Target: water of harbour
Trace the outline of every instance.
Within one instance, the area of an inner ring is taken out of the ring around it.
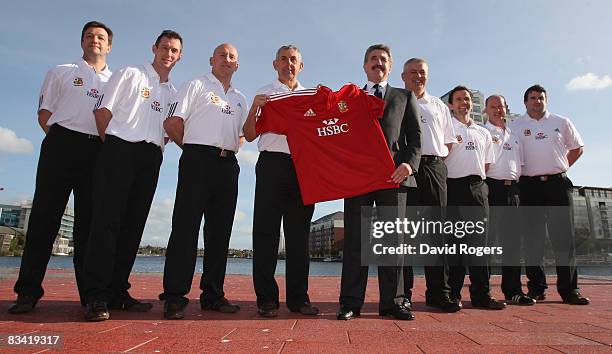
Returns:
[[[165,257],[161,256],[138,256],[134,265],[133,272],[142,273],[163,273]],[[312,261],[310,264],[310,276],[341,276],[342,262],[326,262]],[[252,275],[252,259],[236,258],[228,258],[227,265],[227,274],[248,275]],[[582,276],[594,276],[612,279],[612,267],[608,265],[601,266],[579,266],[579,274]],[[73,269],[72,256],[53,256],[50,260],[48,267],[50,269]],[[21,260],[21,257],[0,257],[0,268],[19,268]],[[285,261],[279,259],[276,274],[281,275],[285,275]],[[202,257],[198,257],[196,265],[196,272],[201,273],[203,268]],[[375,265],[369,268],[369,276],[376,276],[377,273]],[[423,267],[415,267],[414,272],[415,275],[423,275]],[[555,267],[547,267],[547,274],[555,274]],[[492,274],[502,274],[499,268],[493,267]]]

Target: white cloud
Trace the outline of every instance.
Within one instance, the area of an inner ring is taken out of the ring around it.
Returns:
[[[171,229],[171,222],[174,203],[174,199],[166,198],[160,201],[155,201],[152,203],[141,242],[142,246],[149,244],[151,245],[165,247],[167,244]]]
[[[33,144],[29,140],[22,138],[18,138],[15,132],[7,128],[0,127],[0,152],[10,153],[17,154],[27,154],[32,153],[33,149]]]
[[[255,165],[257,161],[259,155],[259,151],[247,150],[241,149],[236,156],[240,164],[246,164]]]
[[[573,78],[566,84],[566,88],[571,91],[592,90],[600,90],[612,86],[612,78],[607,75],[600,77],[595,74],[591,73],[587,73],[587,74]]]
[[[234,219],[236,221],[242,221],[246,219],[247,215],[246,213],[240,210],[236,209]]]

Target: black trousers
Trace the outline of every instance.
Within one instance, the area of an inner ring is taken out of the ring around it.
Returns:
[[[445,164],[441,158],[437,157],[425,156],[422,159],[415,177],[417,184],[417,188],[407,188],[407,206],[432,206],[437,208],[433,211],[437,214],[426,216],[428,218],[441,218],[440,212],[442,207],[446,207],[447,203],[447,169]],[[425,266],[424,270],[426,282],[426,299],[435,302],[443,297],[448,296],[450,289],[448,285],[448,265],[445,265],[444,256],[438,256],[441,258],[433,264],[443,264],[441,265],[435,265]],[[407,298],[411,299],[413,285],[414,281],[413,270],[411,266],[404,266],[402,272],[404,287],[404,292]]]
[[[73,231],[74,251],[73,260],[77,285],[81,302],[85,303],[82,282],[83,264],[89,236],[92,208],[93,171],[101,144],[100,139],[96,136],[75,132],[55,123],[42,142],[36,177],[36,186],[30,218],[29,218],[25,248],[22,256],[18,279],[13,290],[19,295],[40,298],[44,295],[42,283],[51,254],[54,241],[59,230],[61,219],[67,204],[71,191],[74,193],[74,227]]]
[[[239,168],[236,158],[233,154],[226,157],[220,157],[221,150],[211,146],[192,144],[185,144],[180,158],[178,180],[172,220],[172,230],[167,247],[163,281],[164,291],[160,296],[160,300],[188,303],[186,296],[190,291],[196,263],[199,231],[203,215],[205,220],[203,229],[204,241],[203,273],[201,278],[200,287],[203,292],[200,298],[201,303],[210,304],[224,297],[223,285],[226,272],[227,256],[237,200]]]
[[[128,142],[112,135],[107,135],[97,164],[94,192],[94,212],[90,237],[85,265],[84,284],[88,302],[99,300],[107,302],[127,292],[130,287],[129,278],[140,243],[157,184],[162,157],[161,149],[155,144],[144,142]]]
[[[304,303],[309,302],[308,290],[309,258],[309,240],[310,224],[314,210],[314,205],[304,205],[302,199],[294,165],[289,154],[264,151],[260,153],[256,167],[256,181],[253,228],[253,281],[259,307],[268,302],[279,304],[279,290],[274,275],[276,270],[281,221],[282,218],[286,252],[286,301],[288,308],[298,310]]]
[[[455,220],[461,217],[462,211],[457,207],[461,206],[470,207],[482,207],[482,217],[484,218],[488,213],[488,189],[486,183],[478,176],[469,176],[461,178],[447,178],[449,215],[449,220]],[[478,266],[469,265],[470,288],[469,286],[470,296],[472,301],[480,301],[490,297],[490,285],[489,283],[490,271],[488,266],[476,265]],[[461,299],[461,290],[463,286],[466,272],[466,266],[460,264],[466,262],[467,257],[459,255],[448,255],[449,265],[449,283],[451,290],[451,297]],[[470,244],[474,238],[466,237],[466,241]],[[469,213],[474,217],[474,210]]]
[[[361,229],[362,207],[383,206],[393,207],[404,210],[406,202],[406,192],[402,193],[399,189],[384,189],[353,197],[344,200],[344,224],[345,228],[343,254],[343,260],[341,282],[341,288],[339,300],[340,304],[359,309],[363,306],[368,276],[368,266],[361,266]],[[401,266],[378,266],[379,298],[379,311],[384,311],[391,308],[404,297],[403,290],[399,281]]]
[[[524,214],[525,224],[529,226],[525,232],[529,238],[529,243],[531,252],[527,252],[527,262],[531,265],[526,267],[526,274],[529,279],[528,287],[530,291],[539,294],[544,292],[547,286],[543,263],[543,258],[545,246],[545,240],[547,231],[556,258],[557,290],[560,295],[564,296],[578,290],[577,279],[577,270],[575,256],[575,237],[574,233],[572,199],[573,184],[565,174],[561,174],[542,182],[538,177],[530,177],[522,176],[519,181],[521,203],[525,206],[565,206],[569,208],[551,208],[545,212],[543,208],[537,208],[541,212]]]
[[[489,190],[488,199],[491,207],[490,218],[490,230],[489,237],[497,239],[493,243],[502,247],[504,251],[502,261],[502,279],[501,288],[506,299],[510,299],[515,295],[522,294],[520,256],[523,242],[520,227],[520,218],[518,210],[520,199],[518,185],[516,181],[508,182],[487,177],[486,182]]]

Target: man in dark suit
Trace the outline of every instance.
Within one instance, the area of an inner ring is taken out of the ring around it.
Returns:
[[[340,308],[337,314],[338,320],[348,320],[359,315],[364,301],[368,272],[368,267],[361,264],[361,207],[371,207],[375,204],[380,207],[393,207],[402,218],[406,203],[406,186],[417,186],[413,176],[419,164],[421,152],[421,135],[418,120],[418,108],[415,96],[409,91],[388,85],[388,78],[392,65],[392,55],[389,47],[381,44],[371,45],[366,51],[363,67],[369,81],[364,89],[370,93],[385,100],[385,108],[380,123],[390,151],[397,168],[389,178],[400,184],[400,188],[384,189],[345,199],[344,203],[345,227],[345,235],[340,300]],[[389,316],[402,320],[412,320],[411,303],[403,294],[403,286],[399,283],[400,266],[378,266],[378,274],[380,299],[379,304],[379,315]]]

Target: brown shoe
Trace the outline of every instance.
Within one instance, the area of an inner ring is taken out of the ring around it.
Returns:
[[[506,302],[502,301],[499,301],[492,297],[489,297],[484,299],[480,301],[472,301],[471,303],[473,307],[478,308],[488,309],[495,310],[501,310],[506,308]]]

